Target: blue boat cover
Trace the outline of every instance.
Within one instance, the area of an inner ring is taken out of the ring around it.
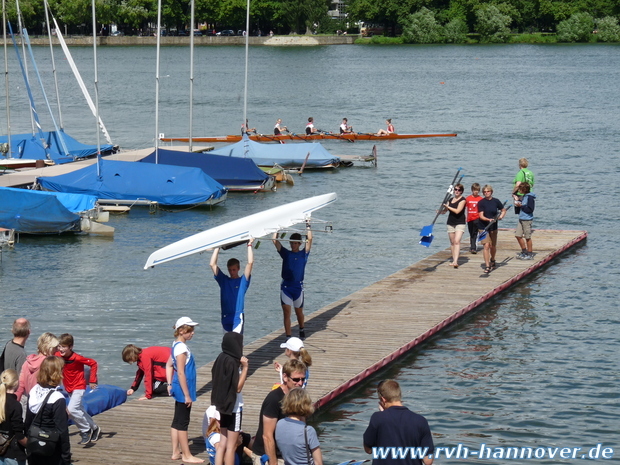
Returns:
[[[197,167],[201,169],[208,175],[223,185],[229,188],[233,188],[237,186],[245,186],[249,184],[260,184],[270,177],[260,169],[252,159],[248,158],[242,158],[214,155],[210,152],[206,153],[198,153],[184,152],[162,149],[158,149],[158,162],[163,164],[192,167]],[[149,163],[155,163],[155,152],[139,161]]]
[[[285,168],[293,168],[302,166],[308,153],[311,153],[305,166],[309,168],[317,168],[327,166],[333,164],[337,166],[340,162],[339,158],[330,154],[320,143],[265,144],[253,141],[245,136],[242,140],[238,142],[209,152],[210,154],[253,159],[256,164],[260,166],[267,166],[271,167],[277,164]]]
[[[87,387],[83,399],[83,403],[88,414],[92,416],[99,414],[126,402],[127,398],[127,393],[125,389],[113,385],[99,384],[94,390]],[[69,396],[64,389],[60,392],[66,397],[68,403]],[[71,425],[72,421],[69,422]]]
[[[90,209],[81,207],[95,204],[96,198],[90,197],[81,200],[66,198],[62,201],[56,193],[52,193],[22,189],[0,187],[0,227],[11,229],[24,233],[40,234],[47,233],[56,233],[80,230],[80,216],[75,213],[64,205],[63,201],[67,202],[80,211]]]
[[[36,159],[49,159],[59,164],[75,161],[75,159],[93,156],[97,154],[97,146],[83,144],[62,131],[59,133],[55,131],[43,132],[44,139],[42,141],[38,135],[28,134],[21,134],[11,135],[11,158]],[[101,145],[101,153],[105,154],[113,152],[113,145],[107,144]],[[8,142],[8,136],[0,136],[0,144]],[[62,137],[70,155],[66,154],[60,139]],[[49,158],[44,148],[46,144],[48,146]]]
[[[200,168],[110,160],[100,159],[101,177],[97,172],[97,163],[63,175],[37,178],[37,182],[46,190],[94,195],[99,199],[144,200],[155,201],[163,205],[193,205],[222,197],[226,192],[225,188],[219,183],[208,176]]]

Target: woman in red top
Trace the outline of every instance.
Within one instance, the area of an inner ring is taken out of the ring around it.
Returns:
[[[470,236],[470,253],[475,254],[477,253],[477,244],[476,246],[478,231],[478,220],[479,216],[478,207],[478,202],[483,198],[480,195],[480,185],[477,183],[473,183],[471,187],[472,194],[466,198],[467,212],[467,223]]]
[[[388,135],[394,133],[395,133],[394,127],[391,122],[391,119],[387,119],[386,122],[387,126],[387,130],[381,129],[377,132],[378,137],[379,136]]]

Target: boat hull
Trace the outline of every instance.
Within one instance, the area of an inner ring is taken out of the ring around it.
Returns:
[[[249,136],[249,139],[260,142],[278,142],[283,141],[304,142],[320,140],[345,140],[349,141],[364,140],[392,140],[435,137],[456,137],[457,133],[441,134],[398,134],[394,133],[387,135],[381,135],[366,133],[334,134],[329,133],[311,134],[291,134],[271,135],[257,134]],[[217,142],[232,143],[240,141],[243,137],[240,135],[230,135],[226,136],[204,137],[196,137],[192,138],[192,142],[205,143],[212,143]],[[189,138],[168,138],[164,137],[159,140],[166,142],[189,142]]]

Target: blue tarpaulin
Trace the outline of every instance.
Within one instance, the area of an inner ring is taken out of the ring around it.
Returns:
[[[210,154],[243,158],[251,158],[258,166],[267,166],[271,167],[277,164],[285,168],[297,168],[302,166],[309,152],[310,154],[306,166],[308,168],[317,168],[332,165],[338,166],[340,159],[332,155],[319,143],[266,144],[253,141],[244,136],[242,140],[238,142],[209,152]]]
[[[95,197],[70,194],[61,194],[13,188],[0,187],[0,226],[9,229],[13,229],[19,232],[36,234],[55,233],[80,230],[80,216],[76,212],[92,209],[96,201]]]
[[[154,201],[164,205],[193,205],[219,198],[226,193],[225,187],[208,176],[200,168],[110,160],[101,159],[100,163],[102,176],[98,176],[96,164],[62,175],[50,177],[38,177],[37,181],[43,189],[59,192],[67,192],[94,195],[99,199],[144,200]]]
[[[97,146],[84,144],[76,140],[64,132],[49,131],[51,132],[43,132],[43,141],[38,134],[15,134],[11,135],[11,158],[36,159],[49,159],[59,164],[75,161],[76,158],[86,158],[97,154]],[[113,151],[114,146],[106,143],[101,146],[101,154],[107,154]],[[0,144],[9,142],[7,136],[0,136]],[[69,153],[69,156],[64,151],[63,146],[60,140],[61,136]],[[47,154],[43,147],[48,146]]]
[[[264,173],[256,164],[252,159],[223,156],[209,153],[196,153],[175,151],[162,149],[158,149],[158,162],[164,164],[191,167],[197,167],[203,170],[209,176],[228,188],[242,187],[251,184],[261,184],[270,177]],[[154,151],[153,153],[142,159],[141,162],[154,163],[156,158]]]

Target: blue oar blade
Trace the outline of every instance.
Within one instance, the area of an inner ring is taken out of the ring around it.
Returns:
[[[483,240],[487,237],[488,233],[485,229],[484,231],[480,232],[477,239],[477,242],[479,242]]]
[[[425,246],[425,247],[429,247],[432,241],[434,236],[431,233],[430,235],[424,236],[420,239],[419,244]]]
[[[420,236],[432,236],[433,229],[433,225],[428,225],[423,227],[420,233]]]

